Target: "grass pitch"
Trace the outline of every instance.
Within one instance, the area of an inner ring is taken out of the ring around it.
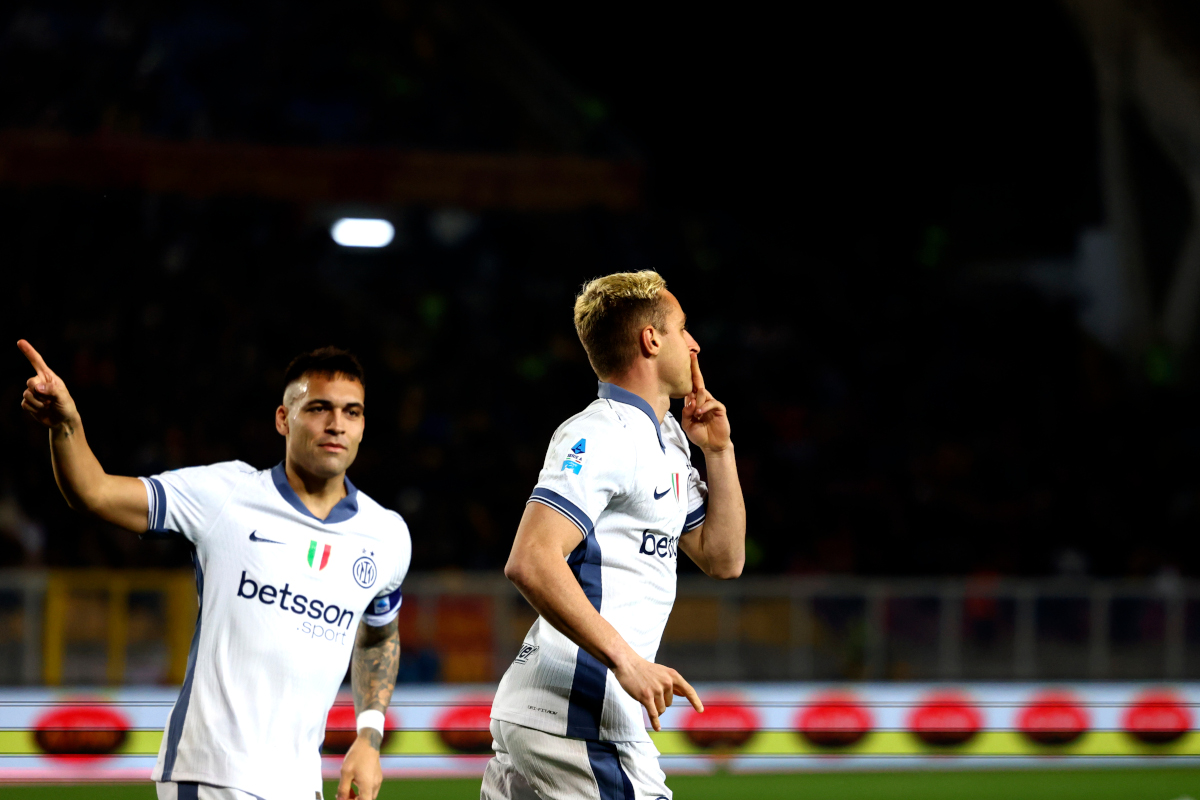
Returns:
[[[678,800],[858,800],[1185,800],[1200,800],[1200,769],[1110,769],[1082,771],[1062,770],[963,772],[925,772],[678,776],[668,780]],[[155,800],[152,784],[135,785],[45,786],[0,786],[1,800]],[[395,780],[386,782],[379,800],[478,800],[479,780],[442,780]],[[334,799],[336,784],[326,783],[326,800]]]

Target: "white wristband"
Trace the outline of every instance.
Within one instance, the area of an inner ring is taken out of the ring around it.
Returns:
[[[383,712],[376,710],[367,710],[358,714],[356,722],[357,729],[370,728],[374,729],[382,735],[384,731],[385,716]]]

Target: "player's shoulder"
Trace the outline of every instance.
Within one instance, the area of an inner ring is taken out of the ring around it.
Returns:
[[[556,431],[556,438],[562,435],[576,433],[585,434],[589,433],[623,435],[618,433],[627,429],[629,421],[617,404],[611,403],[603,399],[597,399],[580,412],[565,420]]]
[[[374,524],[384,525],[394,533],[408,535],[409,531],[407,523],[399,513],[384,506],[370,496],[359,490],[356,495],[358,506],[358,512]]]
[[[202,481],[209,481],[221,483],[234,483],[240,481],[242,478],[262,472],[242,461],[235,460],[203,465],[189,466],[163,472],[160,477],[185,479],[191,482]]]
[[[550,451],[556,454],[566,446],[577,459],[585,457],[591,460],[599,459],[605,463],[616,467],[616,462],[624,457],[632,440],[628,432],[629,422],[615,406],[599,398],[577,414],[569,418],[560,425],[551,440]]]
[[[219,462],[209,465],[207,469],[213,470],[218,473],[239,476],[259,474],[265,473],[265,470],[260,470],[240,460],[230,460],[232,461]]]

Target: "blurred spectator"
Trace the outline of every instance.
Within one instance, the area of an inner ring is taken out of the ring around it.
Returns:
[[[546,214],[437,208],[395,209],[396,241],[377,253],[350,252],[334,245],[312,211],[245,196],[200,200],[130,191],[6,187],[0,187],[0,258],[9,279],[8,338],[28,337],[64,377],[81,407],[92,446],[111,472],[140,474],[237,457],[265,469],[283,457],[271,420],[285,363],[300,350],[333,343],[356,350],[370,372],[369,429],[352,479],[408,518],[414,535],[414,569],[500,569],[554,425],[591,399],[595,380],[571,327],[571,298],[585,279],[616,270],[659,268],[686,306],[711,388],[730,408],[749,513],[748,571],[888,574],[1194,574],[1200,506],[1200,437],[1193,381],[1136,376],[1104,348],[1106,323],[1074,297],[972,267],[1008,253],[1006,242],[977,235],[975,250],[955,249],[957,228],[912,219],[907,196],[879,200],[878,227],[855,218],[815,240],[786,225],[773,237],[729,214],[648,209],[621,215],[594,210]],[[251,141],[277,145],[390,146],[496,152],[626,153],[602,111],[528,65],[538,61],[496,31],[494,20],[451,2],[388,0],[353,4],[114,4],[91,9],[36,1],[0,14],[0,125],[91,135]],[[188,554],[174,542],[147,543],[66,510],[49,471],[44,436],[18,409],[27,366],[13,349],[0,394],[0,430],[10,445],[8,489],[0,494],[0,563],[131,566],[183,565]],[[1094,232],[1083,239],[1081,262],[1103,273],[1105,251]],[[970,611],[972,625],[999,626],[995,606]],[[985,217],[994,200],[985,190],[963,213]]]

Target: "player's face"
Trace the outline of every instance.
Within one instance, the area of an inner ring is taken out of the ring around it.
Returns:
[[[359,382],[342,377],[313,374],[301,378],[298,397],[286,407],[286,429],[281,431],[287,436],[287,450],[291,463],[313,475],[325,478],[335,478],[344,473],[354,461],[364,432],[364,388]]]
[[[686,317],[677,299],[668,290],[663,290],[663,295],[667,308],[665,330],[661,332],[661,347],[658,357],[659,379],[668,386],[670,398],[682,398],[692,391],[691,353],[699,353],[700,348],[686,328]]]

